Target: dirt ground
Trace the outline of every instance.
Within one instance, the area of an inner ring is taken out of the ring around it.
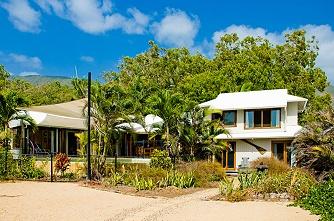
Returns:
[[[232,221],[236,220],[259,221],[313,221],[318,220],[318,216],[310,215],[308,211],[293,207],[286,207],[287,203],[277,202],[249,202],[233,203],[205,200],[217,194],[218,189],[208,189],[173,198],[157,197],[159,198],[150,198],[137,196],[125,195],[118,193],[94,189],[81,186],[76,183],[56,183],[34,182],[17,182],[15,183],[0,183],[0,220],[35,220],[107,220],[218,220],[225,220]]]

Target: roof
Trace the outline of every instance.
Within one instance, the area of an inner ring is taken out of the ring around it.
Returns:
[[[223,93],[219,94],[215,99],[202,103],[198,106],[203,107],[207,107],[211,109],[229,110],[252,109],[270,108],[283,107],[287,107],[287,103],[292,102],[298,102],[298,109],[300,112],[304,110],[307,102],[307,99],[300,97],[289,95],[287,89],[277,89],[273,90],[269,90],[253,91],[245,92]]]
[[[217,136],[216,135],[216,139],[230,140],[237,139],[254,139],[275,138],[281,138],[279,139],[288,138],[294,138],[301,131],[302,127],[300,126],[287,126],[285,130],[284,131],[280,130],[272,130],[268,131],[267,129],[260,131],[254,131],[254,130],[238,132],[230,132],[230,134],[221,134]]]
[[[20,108],[21,110],[26,112],[36,122],[37,126],[57,128],[62,128],[83,130],[87,130],[86,124],[86,120],[84,115],[83,110],[86,104],[86,100],[83,99],[73,101],[64,103],[50,105],[34,106],[26,108]],[[11,128],[21,126],[21,121],[15,120],[9,123]]]
[[[80,100],[76,100],[68,102],[56,104],[48,105],[37,106],[33,106],[25,108],[19,108],[22,110],[40,112],[56,115],[61,116],[71,117],[78,118],[84,118],[83,111],[87,101],[87,99],[78,99]]]

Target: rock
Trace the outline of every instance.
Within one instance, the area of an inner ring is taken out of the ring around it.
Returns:
[[[270,195],[269,193],[270,199],[276,199],[278,194],[274,193],[270,193]]]

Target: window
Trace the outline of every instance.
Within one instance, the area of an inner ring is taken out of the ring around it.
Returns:
[[[245,127],[246,129],[253,128],[276,128],[280,127],[280,109],[264,109],[262,110],[246,110],[245,113]]]
[[[235,111],[224,111],[223,114],[223,124],[227,126],[236,126],[236,124],[237,112]]]
[[[220,113],[212,113],[211,116],[211,120],[214,120],[221,119],[221,117],[222,117]]]

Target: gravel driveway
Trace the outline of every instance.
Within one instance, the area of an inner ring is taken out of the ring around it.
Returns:
[[[171,199],[163,198],[147,198],[125,195],[82,187],[74,183],[55,183],[33,182],[17,182],[15,183],[0,183],[0,220],[31,220],[35,221],[42,220],[146,220],[221,220],[233,221],[235,220],[260,221],[264,220],[279,221],[312,221],[318,220],[317,216],[311,215],[306,211],[299,208],[290,207],[286,207],[287,203],[267,202],[249,202],[233,203],[213,201],[206,201],[205,198],[217,194],[218,189],[210,189]]]

